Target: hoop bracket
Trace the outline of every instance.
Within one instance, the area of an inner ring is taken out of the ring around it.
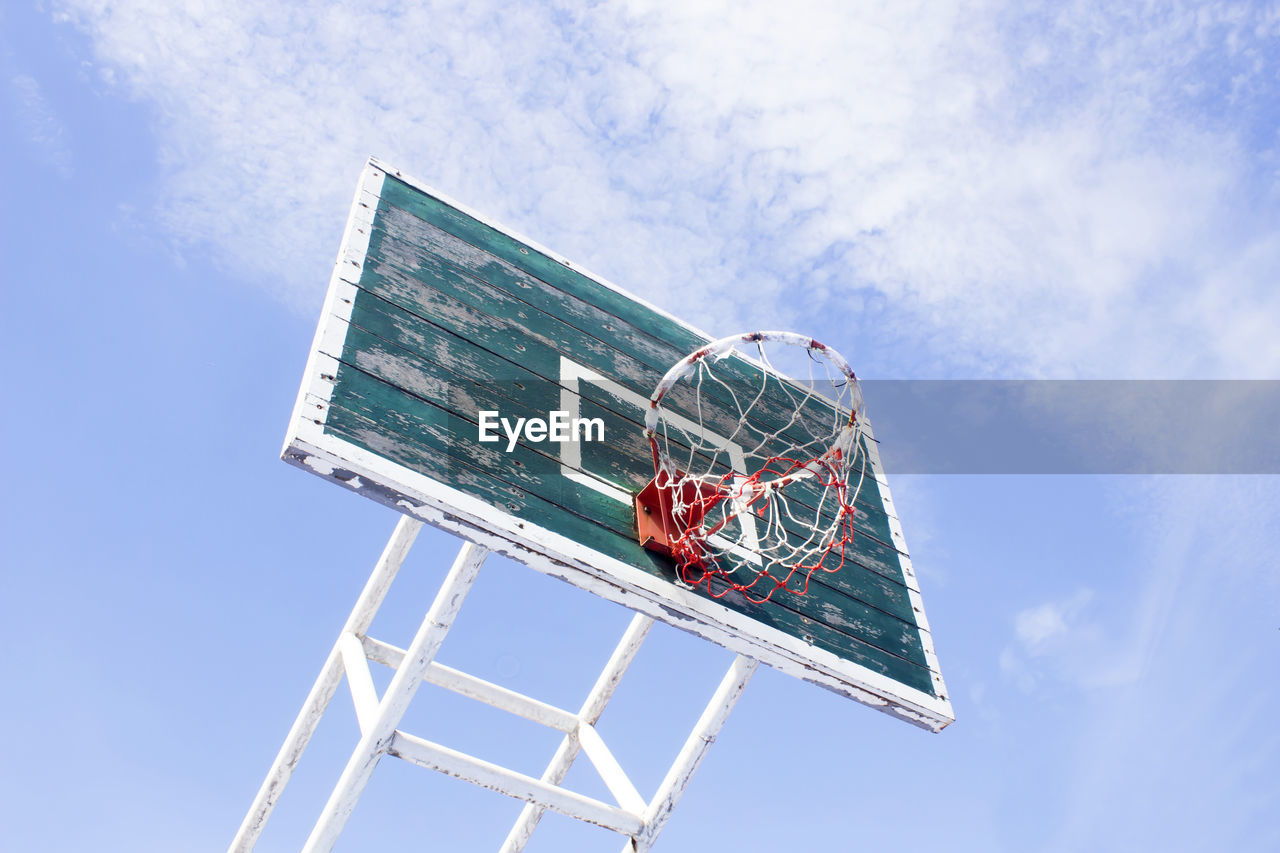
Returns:
[[[660,471],[634,498],[638,540],[644,548],[666,556],[672,556],[673,548],[690,527],[700,526],[707,511],[724,497],[716,486],[690,478],[678,470],[673,478]],[[672,489],[680,489],[679,502],[685,509],[683,523],[675,516]],[[671,480],[678,484],[673,487]]]

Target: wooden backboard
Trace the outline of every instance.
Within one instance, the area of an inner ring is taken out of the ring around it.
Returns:
[[[680,584],[670,561],[638,546],[631,498],[652,476],[652,462],[642,427],[648,396],[669,366],[713,338],[375,161],[370,161],[361,179],[285,443],[284,460],[608,599],[937,732],[953,720],[915,576],[873,439],[864,447],[872,467],[858,497],[858,540],[841,571],[815,577],[808,594],[755,603],[733,592],[715,598],[704,589]],[[513,441],[494,418],[541,420],[561,436],[524,430]]]

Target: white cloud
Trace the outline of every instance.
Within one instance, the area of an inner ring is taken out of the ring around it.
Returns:
[[[1144,577],[1118,578],[1107,594],[1114,599],[1108,608],[1101,607],[1092,589],[1082,588],[1068,597],[1023,609],[1013,618],[1014,638],[1002,651],[998,660],[1001,672],[1025,692],[1050,683],[1088,691],[1117,688],[1140,681],[1147,671],[1165,618],[1177,597],[1181,583],[1180,562],[1154,568]],[[1136,590],[1130,591],[1128,582],[1138,582]]]
[[[1105,641],[1101,631],[1089,612],[1089,606],[1094,597],[1093,589],[1083,588],[1065,599],[1047,602],[1021,610],[1013,617],[1014,641],[1002,650],[998,661],[1001,671],[1024,690],[1032,690],[1045,676],[1064,680],[1076,686],[1091,687],[1112,684],[1132,678],[1134,674],[1126,668],[1116,668],[1115,646]]]
[[[1067,629],[1066,614],[1068,610],[1075,610],[1092,595],[1088,590],[1067,603],[1049,603],[1025,610],[1017,614],[1015,621],[1016,634],[1019,640],[1030,649],[1036,649],[1044,646],[1047,641],[1066,633]]]
[[[1280,507],[1280,491],[1272,477],[1183,477],[1119,479],[1110,500],[1123,522],[1132,526],[1132,543],[1113,555],[1107,547],[1081,573],[1106,582],[1105,593],[1086,587],[1016,611],[1011,620],[1011,635],[996,661],[1003,676],[1025,692],[1052,686],[1105,693],[1104,705],[1120,697],[1203,689],[1200,680],[1232,678],[1227,660],[1207,660],[1227,649],[1227,655],[1258,656],[1259,650],[1239,652],[1229,638],[1244,630],[1256,634],[1275,630],[1275,602],[1280,601],[1280,578],[1275,571],[1274,546],[1267,540]]]
[[[282,298],[314,311],[360,162],[371,152],[715,332],[742,325],[792,325],[845,342],[864,373],[1070,375],[1270,375],[1280,368],[1275,277],[1273,138],[1263,137],[1254,115],[1275,93],[1265,60],[1276,48],[1276,15],[1230,7],[1152,7],[1142,13],[1087,3],[1037,12],[1002,3],[652,3],[615,5],[459,3],[412,4],[375,13],[239,2],[181,8],[153,0],[64,0],[75,21],[92,35],[103,71],[158,108],[167,182],[166,220],[181,242],[207,243],[236,269],[254,271]]]
[[[38,149],[40,158],[54,169],[64,180],[72,176],[72,156],[65,139],[65,128],[46,100],[37,81],[28,75],[23,74],[12,77],[10,84],[18,106],[18,118],[29,140]]]

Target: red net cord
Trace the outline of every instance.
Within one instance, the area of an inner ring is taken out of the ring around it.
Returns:
[[[659,476],[659,485],[667,489],[677,534],[670,547],[681,580],[692,587],[703,586],[710,596],[717,599],[736,591],[755,603],[764,603],[780,590],[797,596],[806,595],[814,572],[834,573],[844,566],[845,548],[855,537],[854,519],[856,512],[848,483],[825,457],[801,461],[786,457],[773,457],[749,478],[730,473],[709,484],[699,483],[696,489],[688,489],[689,478]],[[761,566],[749,568],[756,573],[751,581],[743,584],[734,579],[749,557],[724,553],[707,547],[707,541],[740,516],[742,508],[764,518],[781,489],[768,487],[768,482],[782,481],[807,471],[806,481],[817,483],[825,493],[835,498],[835,523],[824,522],[824,528],[833,532],[816,546],[808,549],[795,561],[762,561]],[[715,508],[727,500],[740,500],[740,510],[722,513],[716,521],[706,523]],[[826,559],[834,553],[839,556],[828,564]],[[841,455],[838,448],[834,452],[837,461]]]

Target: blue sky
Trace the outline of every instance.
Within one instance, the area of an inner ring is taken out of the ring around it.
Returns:
[[[8,201],[3,214],[6,492],[0,500],[8,610],[0,717],[0,830],[6,850],[224,850],[395,518],[391,512],[287,467],[276,459],[356,177],[371,152],[712,333],[788,325],[833,342],[870,378],[1275,378],[1280,374],[1279,11],[1265,4],[617,4],[428,3],[375,9],[231,3],[84,2],[13,3],[0,14],[0,174]],[[768,670],[757,676],[659,843],[662,851],[896,848],[1012,851],[1277,849],[1280,591],[1277,483],[1270,477],[909,477],[892,481],[959,722],[935,737]],[[514,565],[492,560],[439,659],[572,708],[580,701],[628,618],[623,610]],[[601,728],[644,794],[652,791],[730,655],[664,628],[654,633]],[[421,770],[384,761],[337,849],[492,850],[504,836],[517,804]],[[410,727],[537,774],[555,738],[424,689]],[[341,695],[258,849],[295,850],[340,768],[354,721]],[[377,633],[403,645],[455,545],[433,530],[421,537]],[[608,833],[548,818],[529,851],[617,849]],[[591,794],[603,787],[581,770],[570,781]]]

